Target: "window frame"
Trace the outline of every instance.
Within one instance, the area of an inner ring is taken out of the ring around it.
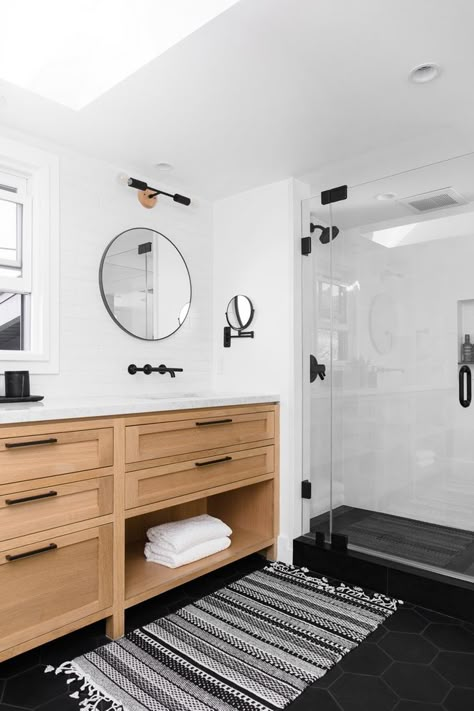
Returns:
[[[33,373],[59,373],[59,335],[58,331],[59,313],[59,164],[57,156],[37,148],[12,140],[0,137],[0,186],[9,185],[19,188],[15,193],[0,187],[1,197],[22,204],[22,273],[20,277],[0,277],[0,290],[13,293],[30,294],[29,318],[30,322],[28,350],[0,350],[0,370],[28,369]]]

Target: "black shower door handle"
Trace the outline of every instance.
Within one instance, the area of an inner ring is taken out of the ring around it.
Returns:
[[[465,365],[460,368],[459,373],[459,401],[462,407],[466,408],[470,406],[472,397],[472,382],[471,371],[468,366]]]
[[[323,380],[326,376],[326,366],[322,364],[319,364],[315,356],[311,354],[310,357],[310,383],[312,383],[316,380],[318,376]]]

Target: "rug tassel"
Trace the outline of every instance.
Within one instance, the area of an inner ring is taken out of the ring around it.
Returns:
[[[68,684],[76,681],[82,683],[79,691],[86,695],[84,699],[78,703],[83,711],[97,711],[99,707],[104,703],[109,703],[109,706],[104,709],[104,711],[128,711],[121,703],[115,701],[98,688],[89,677],[83,673],[77,665],[69,661],[65,662],[55,669],[49,666],[45,668],[45,673],[54,671],[56,675],[61,674],[69,675],[73,677],[67,680]],[[71,694],[69,698],[80,699],[81,695],[78,690]]]

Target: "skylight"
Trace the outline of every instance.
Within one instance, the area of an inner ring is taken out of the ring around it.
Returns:
[[[153,0],[144,3],[127,0],[25,0],[17,3],[10,0],[0,0],[0,9],[2,21],[2,39],[0,43],[0,78],[78,111],[124,79],[233,5],[238,0]]]

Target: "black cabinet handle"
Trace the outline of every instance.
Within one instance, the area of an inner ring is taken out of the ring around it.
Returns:
[[[204,426],[215,425],[231,423],[233,422],[233,420],[229,418],[229,419],[216,420],[212,421],[198,422],[195,423],[196,426]]]
[[[465,365],[460,368],[459,373],[459,401],[462,407],[466,408],[470,406],[472,397],[472,384],[471,371],[469,367]]]
[[[12,443],[5,443],[5,448],[10,449],[24,447],[41,445],[54,444],[58,442],[57,438],[49,438],[47,439],[22,442]]]
[[[227,462],[232,460],[232,456],[227,456],[225,457],[205,462],[195,462],[195,466],[200,467],[217,464],[218,463]]]
[[[14,499],[5,499],[5,505],[12,505],[35,501],[57,496],[57,491],[49,491],[49,492],[41,494],[25,497]]]
[[[57,544],[51,542],[48,546],[41,548],[36,549],[22,553],[14,555],[5,555],[7,561],[11,562],[39,554],[54,550],[58,548]]]

